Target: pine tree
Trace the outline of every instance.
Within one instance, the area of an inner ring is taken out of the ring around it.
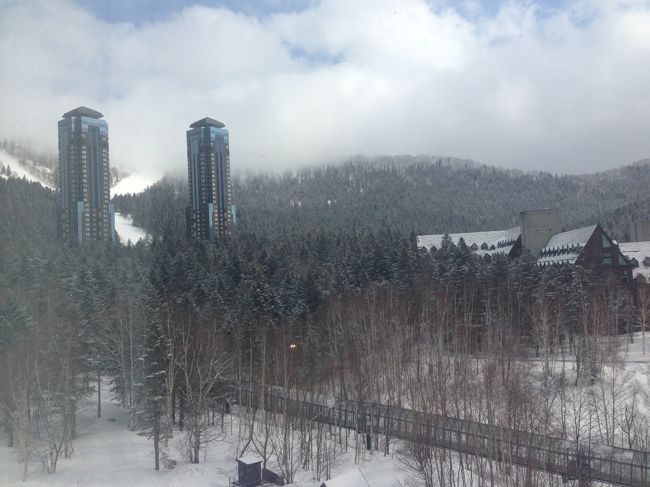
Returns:
[[[155,470],[160,470],[160,444],[165,434],[163,415],[164,411],[164,398],[166,394],[166,383],[167,355],[164,336],[162,330],[159,313],[160,300],[157,294],[152,288],[147,291],[147,316],[145,334],[145,350],[142,358],[144,373],[144,401],[142,415],[141,434],[154,441],[154,448]]]

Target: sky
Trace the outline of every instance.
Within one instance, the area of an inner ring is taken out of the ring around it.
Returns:
[[[0,0],[0,137],[10,137],[54,153],[57,149],[57,122],[67,110],[83,105],[102,111],[109,125],[111,164],[131,171],[184,174],[186,170],[186,131],[190,123],[207,116],[223,121],[230,132],[232,170],[280,170],[340,161],[352,156],[423,154],[466,158],[501,167],[569,173],[595,172],[650,157],[650,0],[314,0],[282,1],[194,0]]]

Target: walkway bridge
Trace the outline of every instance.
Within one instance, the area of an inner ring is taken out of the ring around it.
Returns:
[[[380,404],[347,400],[338,402],[333,406],[288,398],[277,390],[264,393],[264,409],[276,413],[285,413],[290,416],[365,433],[369,442],[376,435],[429,444],[433,446],[553,473],[561,476],[567,480],[578,480],[581,486],[587,486],[592,480],[618,486],[641,487],[650,487],[650,453],[600,445],[591,447],[567,440],[510,429],[502,427]],[[242,406],[261,407],[261,394],[259,386],[236,385],[235,401]]]

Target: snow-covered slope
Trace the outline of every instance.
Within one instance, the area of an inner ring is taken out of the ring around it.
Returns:
[[[123,215],[119,213],[115,213],[115,229],[120,238],[121,242],[125,244],[129,241],[135,243],[140,240],[147,238],[147,232],[141,228],[133,225],[132,218],[128,215]]]
[[[111,188],[111,196],[123,194],[138,193],[143,191],[154,183],[161,178],[141,173],[132,173],[120,180],[116,185]]]
[[[21,179],[24,178],[29,181],[38,182],[45,187],[50,189],[54,189],[51,185],[43,181],[33,174],[26,168],[14,157],[3,150],[0,150],[0,177],[4,178],[13,177]],[[11,172],[11,176],[9,176],[2,171],[3,167]],[[50,170],[47,168],[39,168],[43,171]]]
[[[50,189],[55,188],[46,182],[45,182],[30,171],[14,157],[0,149],[0,177],[7,179],[8,177],[21,179],[24,178],[30,181],[39,183],[43,186]],[[129,241],[134,243],[147,237],[147,232],[141,228],[133,225],[132,219],[127,215],[122,215],[116,212],[115,217],[116,231],[120,237],[121,241],[125,244]],[[155,181],[150,178],[146,178],[136,174],[124,178],[116,187],[122,188],[122,193],[140,192]],[[38,167],[38,171],[45,172],[50,169]],[[116,192],[114,187],[111,194],[120,194],[119,190]]]
[[[34,166],[30,169],[29,165],[22,164],[16,158],[0,148],[0,177],[4,178],[13,177],[21,179],[23,177],[30,181],[38,182],[45,187],[55,189],[47,180],[47,175],[39,177],[39,172],[42,176],[45,173],[51,174],[51,169],[46,167]],[[123,178],[111,188],[111,196],[122,194],[136,193],[140,193],[160,179],[163,176],[152,174],[147,174],[136,172],[129,175]],[[4,174],[9,169],[10,175]],[[5,170],[2,172],[3,166]]]

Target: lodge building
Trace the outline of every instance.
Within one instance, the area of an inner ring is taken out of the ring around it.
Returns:
[[[505,230],[448,234],[453,243],[458,244],[462,239],[469,248],[478,255],[488,255],[501,254],[514,258],[528,252],[537,259],[538,266],[573,265],[596,268],[611,276],[619,279],[624,284],[628,284],[639,275],[639,259],[642,253],[643,272],[644,278],[650,277],[650,242],[639,242],[627,244],[619,244],[608,236],[602,227],[598,224],[563,232],[558,209],[538,209],[521,212],[519,220],[519,225]],[[418,246],[430,250],[439,248],[445,234],[418,236]],[[645,268],[646,262],[648,268],[646,273]]]

